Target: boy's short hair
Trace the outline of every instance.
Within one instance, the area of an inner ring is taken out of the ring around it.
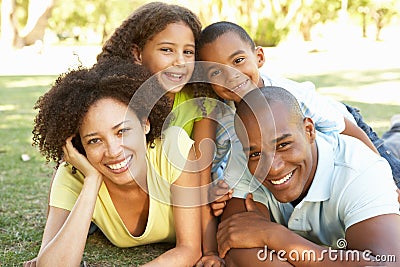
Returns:
[[[218,38],[224,34],[230,32],[236,33],[240,38],[240,39],[249,44],[250,47],[254,50],[256,45],[252,39],[246,31],[240,26],[234,23],[226,21],[221,21],[212,24],[204,28],[200,34],[199,39],[197,43],[197,47],[196,52],[202,49],[204,45],[214,42]]]

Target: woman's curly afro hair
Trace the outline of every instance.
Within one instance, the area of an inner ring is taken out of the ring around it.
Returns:
[[[97,64],[90,69],[84,68],[73,70],[59,76],[50,90],[38,99],[34,107],[38,112],[34,120],[33,137],[33,145],[38,147],[41,153],[45,156],[47,161],[54,160],[57,164],[62,160],[63,154],[62,148],[69,136],[76,135],[73,142],[79,151],[85,155],[78,133],[83,119],[90,107],[99,100],[106,98],[111,98],[127,105],[133,110],[139,119],[144,122],[147,117],[151,125],[150,132],[146,135],[147,143],[151,146],[156,138],[160,138],[163,125],[171,109],[171,104],[168,98],[163,95],[164,91],[155,79],[150,79],[150,73],[141,66],[128,61],[117,58],[109,58],[108,60]],[[135,93],[134,101],[131,100]]]

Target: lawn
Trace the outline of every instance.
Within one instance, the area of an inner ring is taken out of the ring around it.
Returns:
[[[31,133],[34,114],[33,106],[38,97],[48,90],[56,76],[7,76],[0,79],[0,207],[0,266],[21,266],[22,262],[35,256],[39,249],[44,226],[47,206],[47,197],[50,179],[53,169],[31,145]],[[376,128],[380,135],[389,127],[389,120],[392,115],[400,112],[400,106],[398,102],[373,101],[369,103],[365,99],[365,93],[373,84],[379,86],[375,81],[379,80],[387,83],[396,80],[392,77],[399,77],[400,69],[378,72],[337,72],[312,76],[292,75],[296,80],[311,80],[320,86],[320,92],[358,107],[362,110],[365,120]],[[139,265],[156,256],[171,246],[167,244],[153,245],[124,249],[117,248],[110,244],[100,232],[89,237],[84,255],[84,259],[88,266],[134,266]],[[375,91],[375,99],[382,95],[394,92],[390,91]],[[24,162],[21,157],[24,153],[31,158]],[[397,75],[383,75],[391,72]],[[368,77],[363,80],[359,77]],[[396,78],[397,85],[400,79]]]

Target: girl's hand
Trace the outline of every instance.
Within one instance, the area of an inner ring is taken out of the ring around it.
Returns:
[[[80,153],[79,152],[73,145],[72,142],[72,138],[75,136],[69,136],[71,137],[67,138],[66,143],[63,147],[64,157],[65,161],[66,161],[71,164],[81,172],[82,172],[85,177],[91,176],[95,176],[102,177],[101,173],[96,169],[91,164],[85,156]]]
[[[225,267],[225,263],[223,259],[221,259],[218,255],[214,254],[210,254],[212,255],[204,255],[197,263],[195,267]]]

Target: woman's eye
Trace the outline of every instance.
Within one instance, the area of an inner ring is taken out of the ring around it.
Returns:
[[[98,138],[94,138],[89,140],[88,140],[87,144],[95,144],[100,142],[100,139]]]

